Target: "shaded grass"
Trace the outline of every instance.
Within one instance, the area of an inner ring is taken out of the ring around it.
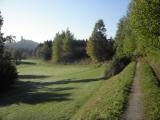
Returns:
[[[145,63],[144,62],[141,66],[141,75],[142,85],[144,93],[144,97],[145,109],[145,120],[160,120],[160,87],[157,85],[159,84],[156,78],[156,77],[153,72],[149,65]]]
[[[50,76],[40,75],[19,75],[18,78],[21,79],[43,79],[48,77]]]
[[[5,120],[69,120],[79,109],[94,93],[104,82],[103,77],[103,73],[106,66],[88,65],[53,65],[49,63],[45,63],[41,61],[34,60],[30,60],[25,62],[30,62],[33,64],[22,64],[17,66],[20,77],[20,81],[16,84],[15,88],[8,92],[0,95],[0,119]]]
[[[134,78],[135,72],[135,64],[134,62],[130,64],[121,72],[121,73],[104,82],[102,86],[100,88],[89,100],[73,117],[72,119],[75,120],[118,120],[119,116],[122,114],[124,107],[124,106],[127,101],[128,96],[130,87],[131,87]]]
[[[159,79],[160,79],[160,50],[158,49],[153,49],[149,51],[147,55],[146,59],[149,64],[154,70]]]

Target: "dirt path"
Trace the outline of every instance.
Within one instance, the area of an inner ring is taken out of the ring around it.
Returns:
[[[136,72],[132,88],[131,87],[131,92],[129,96],[128,102],[127,109],[123,115],[122,116],[121,120],[144,120],[144,115],[143,100],[143,94],[141,90],[140,83],[140,63],[137,63],[136,70]]]

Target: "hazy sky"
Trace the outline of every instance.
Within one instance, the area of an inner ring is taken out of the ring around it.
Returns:
[[[75,38],[80,39],[85,39],[89,37],[93,29],[95,22],[99,19],[103,19],[106,25],[108,37],[113,36],[114,38],[117,28],[117,24],[120,18],[126,14],[128,5],[130,2],[130,0],[0,0],[0,10],[4,19],[4,23],[2,28],[2,32],[6,35],[15,35],[19,41],[22,35],[25,39],[30,39],[39,42],[46,40],[53,39],[56,33],[66,29],[68,27],[75,36]]]

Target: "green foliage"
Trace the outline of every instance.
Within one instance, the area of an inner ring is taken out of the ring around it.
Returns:
[[[35,57],[40,58],[42,58],[42,54],[43,50],[42,52],[43,43],[40,43],[37,47],[34,52],[35,56]]]
[[[62,44],[63,35],[64,33],[61,34],[57,33],[54,39],[53,52],[53,57],[52,57],[54,62],[58,63],[62,61],[62,54],[63,50],[62,52],[63,48],[62,49],[63,42]]]
[[[41,58],[45,60],[51,60],[52,58],[52,46],[53,42],[51,41],[45,41],[44,43],[40,43],[37,47],[35,51],[35,56],[39,58]]]
[[[136,43],[137,37],[133,30],[132,30],[129,22],[128,19],[125,27],[125,37],[124,42],[125,40],[123,47],[123,49],[125,56],[131,57],[135,55],[136,53]]]
[[[89,39],[89,40],[87,44],[87,53],[91,58],[94,62],[98,62],[108,60],[106,59],[110,59],[113,54],[113,46],[112,41],[108,41],[106,37],[106,30],[103,20],[98,20],[98,21],[95,25],[94,29],[90,38]]]
[[[12,55],[13,59],[14,59],[16,64],[20,64],[20,63],[22,59],[22,55],[21,51],[17,50],[15,50]]]
[[[155,47],[160,48],[160,43],[159,39],[160,33],[160,1],[158,0],[133,0],[133,2],[131,4],[131,17],[130,15],[131,25],[132,29],[135,31],[138,37],[138,45],[140,50],[139,51],[147,52],[147,49],[150,47]]]
[[[12,64],[10,56],[10,53],[8,53],[4,52],[4,42],[8,40],[12,40],[10,38],[10,36],[6,37],[3,37],[3,34],[2,34],[0,30],[0,90],[0,91],[5,90],[12,86],[17,78],[17,72],[15,66]],[[1,28],[3,20],[0,12],[0,29],[1,31]]]
[[[74,38],[73,34],[67,29],[67,30],[62,32],[61,34],[57,33],[54,39],[53,54],[53,61],[57,63],[65,62],[69,62],[73,60],[72,59],[74,55],[74,45],[73,47]]]
[[[18,76],[17,75],[16,67],[15,67],[11,61],[11,58],[6,54],[5,53],[2,57],[1,59],[0,57],[0,91],[5,90],[6,90],[12,86],[15,82],[16,81]]]
[[[74,60],[81,60],[83,61],[85,59],[87,58],[86,49],[87,44],[86,40],[76,40],[73,42],[74,50],[74,58],[73,56]],[[82,59],[83,59],[83,60],[82,60]]]
[[[160,93],[159,95],[160,91],[159,82],[157,80],[156,76],[154,76],[154,74],[152,70],[149,66],[148,64],[144,63],[141,66],[141,77],[144,94],[145,112],[145,120],[159,120],[160,118]]]
[[[132,0],[132,1],[129,7],[127,16],[122,18],[119,23],[117,32],[116,37],[116,57],[119,58],[124,57],[122,56],[134,57],[132,58],[139,56],[146,56],[146,55],[151,49],[156,48],[160,49],[160,5],[160,1],[158,0]]]
[[[128,57],[122,57],[124,58],[116,59],[115,58],[111,61],[109,61],[111,62],[107,64],[104,75],[105,75],[106,78],[110,78],[110,77],[115,75],[121,72],[131,61],[132,60]]]
[[[53,61],[56,63],[67,63],[72,62],[79,59],[86,58],[87,54],[86,56],[86,41],[82,40],[75,40],[73,35],[67,28],[67,30],[62,32],[61,34],[59,33],[57,33],[54,39],[53,50]]]
[[[101,87],[99,89],[79,111],[75,115],[72,119],[75,120],[79,119],[80,120],[118,120],[119,116],[121,115],[123,111],[124,105],[126,103],[128,96],[130,87],[131,87],[134,78],[135,72],[135,63],[132,63],[126,67],[119,75],[115,76],[110,79],[105,81]]]
[[[121,17],[119,24],[118,25],[118,29],[116,34],[115,41],[116,55],[117,58],[120,58],[124,56],[124,51],[123,53],[124,49],[123,51],[124,46],[123,48],[124,44],[125,34],[125,24],[127,20],[126,16],[125,18],[124,16],[122,19]]]
[[[52,58],[52,46],[53,42],[51,41],[45,41],[42,49],[43,51],[43,56],[44,60],[51,60]]]
[[[74,52],[74,48],[73,44],[74,40],[74,37],[71,32],[67,29],[65,33],[65,36],[63,40],[63,58],[65,62],[67,62],[71,61],[72,57],[73,59]]]
[[[159,62],[160,58],[160,53],[159,55],[160,51],[159,49],[152,48],[152,50],[151,48],[147,54],[146,59],[148,63],[152,66],[157,74],[158,75],[160,76],[160,60]]]
[[[118,25],[118,29],[117,31],[115,40],[116,40],[115,44],[116,50],[116,58],[120,59],[121,58],[126,57],[124,56],[130,57],[134,56],[136,52],[136,42],[137,38],[135,33],[134,32],[131,28],[129,19],[127,18],[129,17],[123,17],[120,21]]]

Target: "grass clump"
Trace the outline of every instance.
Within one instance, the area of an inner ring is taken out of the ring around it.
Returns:
[[[134,78],[135,72],[135,62],[133,62],[127,66],[121,73],[116,76],[115,76],[103,83],[103,84],[99,89],[89,100],[75,115],[72,119],[75,120],[117,120],[123,111],[124,105],[126,103],[130,87],[131,87]]]
[[[160,120],[160,87],[159,87],[157,79],[149,65],[145,63],[144,62],[141,66],[141,77],[144,94],[144,98],[145,110],[145,120]]]
[[[159,55],[160,51],[160,50],[156,49],[153,49],[149,51],[146,57],[146,59],[147,61],[154,70],[157,76],[160,78],[160,60],[159,62],[160,58],[160,53]]]

